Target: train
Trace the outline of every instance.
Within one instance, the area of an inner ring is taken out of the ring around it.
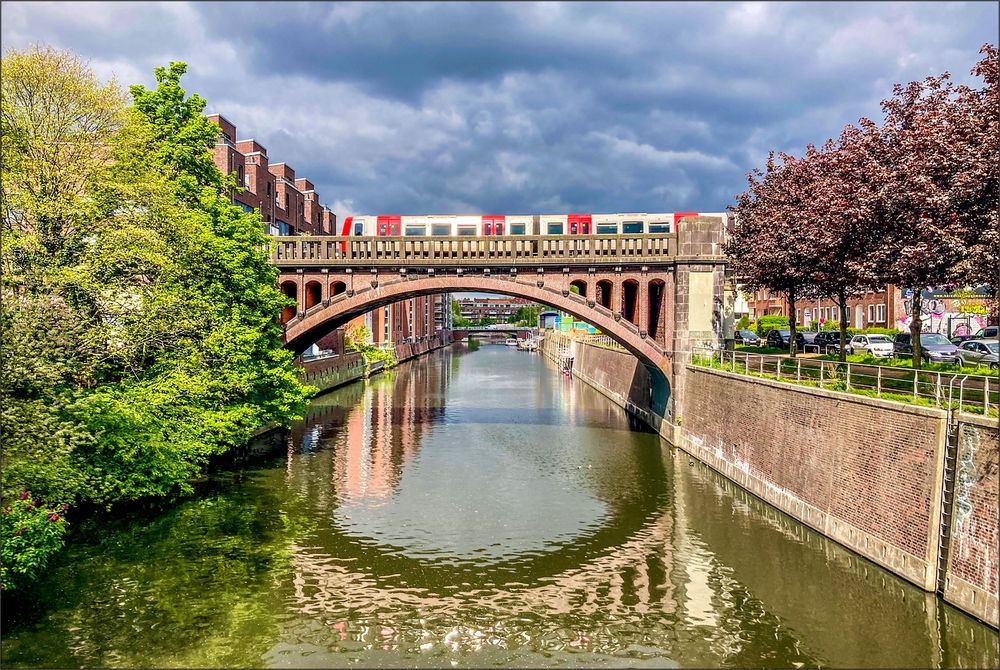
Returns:
[[[675,232],[684,217],[705,216],[728,218],[728,213],[671,212],[665,213],[561,214],[553,215],[357,215],[345,217],[341,232],[341,236],[440,236],[447,237],[470,236],[565,235],[620,235]]]

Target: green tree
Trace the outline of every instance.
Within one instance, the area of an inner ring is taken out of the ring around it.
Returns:
[[[514,324],[521,326],[535,326],[537,323],[540,306],[536,304],[537,305],[531,305],[519,307],[513,318]]]
[[[2,494],[5,502],[30,489],[41,505],[87,502],[109,507],[121,501],[186,493],[210,456],[241,444],[262,424],[288,421],[301,414],[311,389],[300,384],[276,317],[288,300],[280,294],[258,213],[245,213],[229,201],[231,183],[216,170],[210,153],[217,132],[201,114],[205,102],[196,96],[186,97],[178,82],[186,67],[177,63],[156,70],[158,88],[131,87],[136,104],[129,108],[69,53],[38,49],[24,53],[10,52],[3,61],[3,130],[18,141],[4,145],[3,235],[0,322],[3,326],[5,354],[0,371],[0,428],[4,435]],[[37,148],[70,140],[77,146],[94,148],[101,160],[69,150],[46,153]],[[67,116],[77,119],[75,126],[61,123]]]
[[[470,320],[462,315],[460,303],[456,300],[451,301],[452,318],[453,328],[464,328],[470,326]]]

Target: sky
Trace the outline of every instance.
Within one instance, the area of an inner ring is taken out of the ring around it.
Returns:
[[[745,187],[747,172],[765,163],[769,149],[800,155],[807,143],[819,144],[862,116],[881,120],[879,101],[891,95],[893,85],[949,71],[958,82],[979,83],[969,73],[984,43],[997,43],[998,3],[381,3],[2,3],[2,49],[45,44],[78,52],[101,78],[115,76],[119,83],[154,85],[153,68],[179,59],[190,66],[182,84],[237,126],[239,139],[254,138],[267,147],[271,162],[284,161],[315,184],[321,198],[340,218],[352,214],[408,214],[723,211]]]

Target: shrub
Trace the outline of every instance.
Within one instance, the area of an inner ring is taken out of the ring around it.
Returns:
[[[738,330],[745,330],[751,327],[752,322],[747,315],[743,315],[738,321],[735,327]]]
[[[785,329],[789,328],[789,321],[788,317],[780,315],[764,315],[759,318],[756,324],[756,331],[759,336],[764,337],[770,330],[779,329]]]
[[[869,327],[860,332],[862,332],[865,334],[883,334],[888,336],[893,337],[901,332],[897,329],[893,328]]]
[[[67,524],[62,514],[69,507],[65,504],[57,509],[50,509],[33,499],[30,492],[25,491],[3,508],[0,514],[2,533],[0,548],[0,577],[3,592],[14,590],[20,584],[36,579],[50,558],[61,549]]]

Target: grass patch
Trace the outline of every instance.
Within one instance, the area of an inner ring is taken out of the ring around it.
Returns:
[[[761,347],[737,344],[734,350],[749,353],[753,353],[773,355],[789,354],[787,350],[781,348],[769,347]]]
[[[985,366],[978,366],[974,367],[968,366],[963,367],[955,363],[931,362],[921,364],[921,371],[934,372],[943,372],[996,377],[998,372]],[[876,358],[869,355],[861,355],[855,354],[846,356],[846,361],[852,363],[912,369],[912,358]],[[840,361],[836,354],[827,354],[817,358],[827,361]]]

